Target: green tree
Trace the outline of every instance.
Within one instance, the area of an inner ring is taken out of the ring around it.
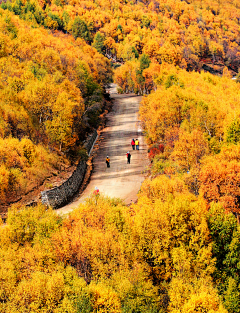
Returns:
[[[136,69],[136,78],[138,85],[139,83],[140,94],[144,93],[145,89],[145,78],[143,77],[143,73],[144,69],[148,68],[150,65],[151,61],[148,55],[144,54],[140,57],[140,64],[138,69]]]
[[[70,18],[69,14],[65,11],[64,10],[62,16],[64,28],[67,29],[67,26],[70,20]]]
[[[140,69],[141,73],[142,73],[144,69],[148,68],[150,65],[151,61],[148,55],[144,54],[140,57]]]
[[[94,39],[92,45],[99,53],[103,53],[105,49],[104,42],[105,38],[104,35],[103,35],[99,32],[97,32],[94,37]]]
[[[226,214],[222,206],[214,204],[208,214],[208,224],[213,243],[213,255],[216,259],[216,269],[214,273],[214,279],[217,284],[220,293],[223,297],[225,306],[230,313],[239,313],[240,309],[239,305],[240,301],[240,292],[239,288],[240,278],[240,230],[235,217],[231,212]]]
[[[90,34],[87,25],[83,20],[78,17],[77,16],[74,20],[72,28],[72,35],[73,35],[75,39],[79,37],[82,38],[87,41],[90,41]]]
[[[224,293],[224,297],[225,301],[224,303],[229,313],[236,313],[240,312],[240,291],[239,286],[237,282],[238,281],[231,277],[227,280],[227,282],[226,286],[227,286],[226,290]]]
[[[238,119],[234,119],[232,123],[230,125],[227,130],[226,141],[232,143],[236,144],[236,143],[240,141],[240,120]]]
[[[20,15],[21,13],[22,8],[23,6],[23,2],[21,0],[17,0],[13,5],[12,10],[13,8],[13,12],[17,15]]]
[[[60,30],[63,30],[63,24],[64,26],[63,22],[58,15],[54,14],[50,12],[49,11],[48,15],[53,21],[57,22],[58,26],[59,31]]]

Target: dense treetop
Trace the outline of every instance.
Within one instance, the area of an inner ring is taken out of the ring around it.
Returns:
[[[151,160],[151,175],[160,175],[164,174],[180,176],[188,186],[190,191],[197,195],[200,193],[209,203],[212,201],[224,203],[225,209],[240,214],[239,191],[239,148],[240,138],[239,134],[240,128],[240,102],[239,83],[229,78],[227,70],[224,77],[219,77],[206,73],[187,72],[168,65],[161,65],[153,76],[152,84],[157,90],[144,98],[140,109],[140,115],[149,145],[149,156]]]
[[[7,227],[0,227],[0,278],[1,282],[0,295],[0,312],[66,312],[70,313],[85,312],[111,312],[115,313],[128,312],[176,312],[210,312],[227,313],[211,278],[213,274],[218,275],[222,269],[226,272],[227,281],[224,285],[227,293],[239,282],[232,277],[239,272],[231,273],[229,265],[224,265],[224,258],[219,258],[217,265],[213,256],[218,255],[221,244],[216,232],[220,219],[227,219],[221,230],[225,233],[232,224],[227,241],[235,246],[226,248],[226,253],[232,254],[238,243],[238,231],[231,214],[225,218],[222,209],[218,207],[218,216],[213,209],[211,217],[208,219],[206,205],[185,191],[184,195],[180,193],[180,182],[160,177],[151,182],[152,190],[157,190],[158,194],[150,194],[143,188],[138,204],[129,208],[121,204],[122,201],[105,199],[100,196],[97,200],[93,197],[63,220],[50,211],[43,208],[21,208],[21,211],[11,210],[8,216]],[[229,262],[234,261],[229,254]],[[231,299],[226,295],[226,302]],[[213,240],[210,231],[214,234]],[[236,301],[230,304],[236,305]]]
[[[220,71],[218,65],[224,65],[237,72],[240,62],[239,32],[240,28],[240,7],[238,2],[230,0],[226,1],[201,1],[197,0],[185,1],[160,0],[148,1],[132,1],[122,0],[108,1],[104,0],[74,1],[57,0],[51,1],[40,0],[36,1],[29,1],[18,0],[1,4],[3,8],[8,9],[34,25],[43,25],[47,28],[62,30],[72,34],[76,38],[83,38],[109,57],[125,61],[133,59],[144,53],[161,63],[163,61],[177,65],[189,70],[202,68],[205,63],[211,63],[211,70]]]

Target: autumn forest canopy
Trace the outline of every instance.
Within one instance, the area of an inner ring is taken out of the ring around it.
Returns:
[[[32,188],[32,184],[40,184],[49,172],[57,171],[64,158],[66,163],[71,157],[77,157],[79,152],[75,146],[80,146],[86,132],[97,126],[97,118],[104,105],[104,88],[111,79],[112,71],[108,60],[87,44],[80,38],[75,41],[72,37],[59,33],[54,36],[47,30],[40,28],[34,28],[7,11],[0,10],[0,65],[1,69],[0,88],[1,97],[0,116],[0,187],[1,201],[3,205],[9,197],[15,199]]]
[[[1,2],[0,7],[0,205],[3,210],[9,209],[6,225],[0,227],[0,312],[88,313],[92,312],[129,313],[190,313],[197,312],[240,313],[240,84],[240,5],[238,1],[193,0],[183,1],[91,0],[87,1],[71,0],[14,0]],[[143,96],[139,114],[148,146],[149,166],[146,170],[150,177],[144,181],[138,195],[138,202],[130,206],[125,206],[121,200],[93,196],[67,217],[58,217],[55,212],[40,205],[36,207],[9,206],[31,190],[38,187],[50,175],[58,175],[63,164],[70,164],[86,157],[83,143],[89,133],[98,126],[108,100],[106,89],[112,81],[117,83],[119,93],[134,93]]]

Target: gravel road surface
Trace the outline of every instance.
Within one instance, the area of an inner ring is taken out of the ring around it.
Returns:
[[[148,163],[147,158],[147,147],[144,140],[142,131],[138,117],[138,113],[141,97],[134,94],[125,94],[121,95],[116,93],[116,85],[112,84],[109,90],[111,96],[114,100],[112,111],[108,113],[106,127],[102,132],[96,144],[99,148],[93,160],[94,169],[89,183],[87,187],[77,200],[57,210],[59,214],[64,214],[68,213],[74,209],[94,192],[95,187],[98,187],[100,193],[106,196],[120,198],[127,204],[129,204],[136,201],[138,192],[144,179],[144,171]],[[131,143],[132,138],[140,140],[139,151],[132,150]],[[127,165],[127,159],[126,154],[129,150],[131,154],[131,163]],[[108,154],[110,158],[110,168],[107,168],[105,160]]]

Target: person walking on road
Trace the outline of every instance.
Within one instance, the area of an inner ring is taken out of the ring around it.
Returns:
[[[110,168],[110,159],[107,155],[106,161],[107,167]]]
[[[139,140],[137,138],[135,141],[136,150],[139,150]]]
[[[128,151],[126,155],[127,155],[127,164],[130,164],[131,156],[130,152]]]
[[[135,140],[133,138],[131,142],[132,148],[134,151],[135,149]]]

